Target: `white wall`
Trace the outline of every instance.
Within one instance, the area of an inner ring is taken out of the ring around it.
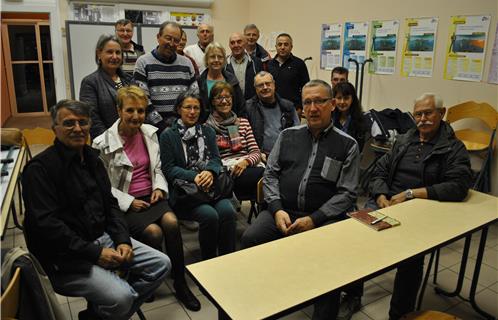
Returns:
[[[63,42],[61,31],[61,21],[59,11],[57,7],[58,0],[46,0],[42,1],[32,0],[26,0],[13,2],[2,0],[1,3],[1,12],[32,12],[49,13],[50,19],[50,26],[51,40],[55,81],[56,97],[58,101],[66,97],[66,84],[65,80],[66,69],[63,63],[63,49],[66,45]]]

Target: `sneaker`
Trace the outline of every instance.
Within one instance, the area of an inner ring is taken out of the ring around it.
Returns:
[[[179,283],[175,282],[173,285],[175,290],[175,294],[178,300],[188,309],[194,311],[198,311],[201,309],[201,305],[199,301],[194,295],[191,291],[186,283],[187,282]]]
[[[180,224],[188,230],[191,231],[197,231],[199,227],[199,226],[198,222],[194,221],[186,220],[180,220]]]
[[[339,309],[338,315],[336,319],[339,320],[350,320],[355,312],[359,311],[361,308],[361,298],[359,297],[353,297],[346,295],[342,300]]]

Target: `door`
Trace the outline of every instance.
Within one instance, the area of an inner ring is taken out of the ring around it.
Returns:
[[[10,97],[10,106],[12,115],[47,115],[50,107],[56,103],[55,82],[53,67],[49,20],[29,19],[2,19],[2,45],[5,61],[8,89]]]

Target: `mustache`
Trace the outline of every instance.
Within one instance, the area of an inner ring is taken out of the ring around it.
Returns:
[[[428,120],[426,121],[422,121],[417,124],[417,127],[420,127],[424,125],[432,125],[435,123],[433,122]]]

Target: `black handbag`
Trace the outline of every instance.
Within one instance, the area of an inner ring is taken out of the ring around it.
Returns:
[[[175,206],[180,206],[184,208],[194,208],[200,205],[217,201],[226,198],[231,198],[232,196],[234,182],[228,171],[221,171],[216,178],[214,185],[208,192],[206,192],[199,188],[195,182],[188,181],[181,179],[175,179],[173,182],[173,186],[175,193]]]

